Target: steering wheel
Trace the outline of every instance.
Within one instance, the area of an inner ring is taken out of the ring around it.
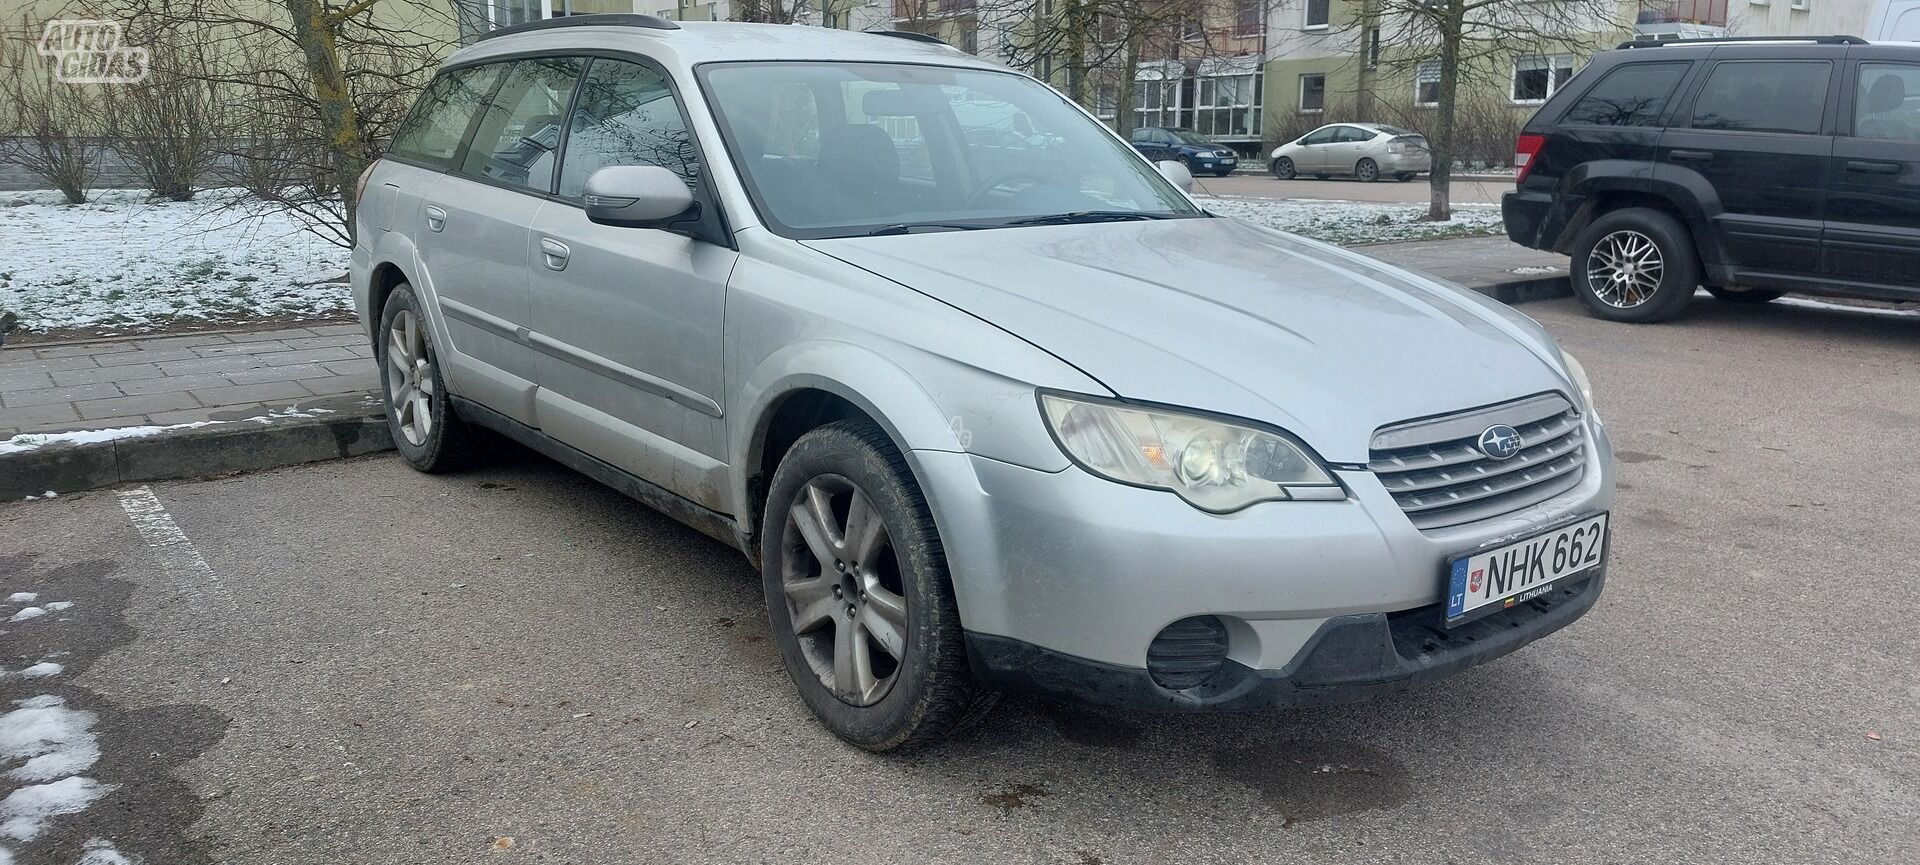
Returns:
[[[1047,179],[1037,174],[1032,173],[1032,169],[1014,169],[993,177],[990,182],[984,184],[966,200],[965,206],[971,208],[980,204],[987,195],[1013,181],[1026,181],[1035,185],[1047,183]]]

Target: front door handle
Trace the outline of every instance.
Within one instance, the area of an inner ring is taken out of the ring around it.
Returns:
[[[570,248],[562,242],[549,238],[542,238],[540,244],[545,266],[550,270],[563,271],[567,265],[570,254]]]
[[[1846,169],[1850,172],[1867,174],[1888,175],[1895,175],[1901,173],[1902,167],[1901,163],[1861,160],[1847,160]]]
[[[444,229],[447,217],[446,211],[438,206],[429,205],[425,206],[425,220],[429,231],[439,232]]]
[[[1669,152],[1669,159],[1676,162],[1707,162],[1712,161],[1714,157],[1713,153],[1705,151],[1675,149]]]

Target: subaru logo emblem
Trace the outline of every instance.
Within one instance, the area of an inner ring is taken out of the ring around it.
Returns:
[[[1507,460],[1517,455],[1525,445],[1518,431],[1510,426],[1502,424],[1489,427],[1478,437],[1477,448],[1489,458],[1496,460]]]

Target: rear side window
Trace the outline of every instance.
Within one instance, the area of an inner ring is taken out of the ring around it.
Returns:
[[[1868,62],[1860,64],[1855,99],[1854,135],[1861,138],[1910,141],[1920,139],[1920,65]]]
[[[579,58],[550,57],[515,61],[481,117],[459,171],[463,174],[545,193],[552,191],[562,124],[568,103],[583,63]]]
[[[388,153],[443,169],[449,167],[470,123],[498,81],[503,69],[501,65],[457,69],[442,73],[431,82],[395,135]]]
[[[1624,65],[1611,70],[1569,109],[1561,123],[1616,126],[1653,126],[1658,124],[1678,84],[1691,64],[1685,63],[1643,63]]]
[[[588,177],[601,168],[612,166],[659,166],[674,172],[692,189],[696,187],[699,170],[698,155],[674,95],[661,74],[641,64],[616,60],[594,59],[572,114],[558,194],[567,199],[580,199]]]
[[[1826,61],[1734,61],[1716,63],[1694,105],[1692,128],[1755,132],[1817,134],[1820,130],[1832,65]]]

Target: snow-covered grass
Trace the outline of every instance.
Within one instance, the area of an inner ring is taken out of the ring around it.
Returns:
[[[346,274],[348,251],[302,230],[295,221],[276,213],[259,213],[233,206],[238,194],[230,190],[206,191],[189,202],[155,201],[139,190],[96,190],[90,203],[68,207],[54,191],[0,193],[0,308],[18,313],[21,328],[32,331],[95,329],[106,331],[148,330],[184,319],[219,321],[290,315],[313,316],[337,314],[351,307],[348,285],[332,281]]]
[[[1453,219],[1447,222],[1425,222],[1426,204],[1387,204],[1334,200],[1278,200],[1261,198],[1196,196],[1196,201],[1214,213],[1341,245],[1499,235],[1505,230],[1498,206],[1454,205]]]

